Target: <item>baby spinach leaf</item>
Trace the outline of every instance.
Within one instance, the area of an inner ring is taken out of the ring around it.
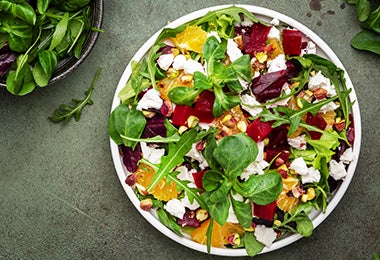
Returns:
[[[54,51],[44,50],[38,54],[38,61],[36,62],[32,71],[34,80],[38,86],[43,87],[47,86],[48,83],[53,73],[56,68],[58,61]]]
[[[379,34],[380,34],[380,4],[375,10],[371,12],[367,20],[364,21],[361,25],[361,27],[371,30]]]
[[[250,64],[250,56],[248,55],[243,55],[232,63],[230,66],[236,74],[244,80],[248,82],[251,82],[252,77],[252,73],[250,68],[251,67],[246,65]]]
[[[183,162],[185,155],[189,152],[196,137],[197,133],[196,129],[190,129],[183,134],[180,139],[177,143],[169,146],[169,150],[167,155],[161,158],[161,163],[156,173],[153,178],[151,183],[147,189],[147,190],[151,190],[156,184],[178,165]]]
[[[364,50],[368,51],[373,52],[380,55],[380,34],[373,32],[369,30],[363,30],[354,36],[351,42],[351,45],[355,48],[359,50]]]
[[[226,175],[229,179],[233,179],[239,176],[242,172],[248,165],[254,161],[258,153],[258,149],[256,143],[249,137],[245,133],[241,133],[231,136],[227,136],[220,140],[217,146],[214,150],[213,155],[219,165],[223,168]]]
[[[271,171],[261,175],[251,175],[247,181],[240,183],[235,183],[233,187],[236,192],[240,194],[244,197],[246,197],[250,199],[257,204],[262,205],[266,205],[272,202],[277,198],[280,193],[282,189],[282,180],[281,175],[275,171]]]
[[[232,185],[233,184],[226,179],[216,188],[216,189],[211,192],[209,198],[211,203],[218,203],[227,199],[229,191],[230,191]]]
[[[16,17],[26,22],[31,25],[35,24],[37,18],[33,8],[26,1],[14,0],[9,0],[5,1],[0,1],[0,11],[2,11],[11,14],[15,17]]]
[[[6,14],[0,14],[0,33],[6,33],[8,36],[8,41],[10,49],[17,52],[23,52],[28,49],[32,42],[33,34],[33,30],[32,26],[21,20],[10,16]]]
[[[28,62],[27,64],[28,56],[29,55],[25,54],[26,55],[20,54],[16,60],[17,68],[14,72],[14,70],[10,71],[6,79],[7,89],[11,94],[22,96],[27,94],[33,91],[35,87],[35,82],[34,84],[32,73],[30,69]]]
[[[238,220],[241,225],[245,228],[250,228],[252,225],[252,209],[251,202],[246,202],[235,200],[232,194],[230,196],[232,206]]]
[[[264,246],[265,245],[259,242],[258,242],[253,232],[245,232],[243,239],[246,251],[249,256],[254,256],[261,252],[263,250]]]
[[[225,178],[222,173],[216,170],[208,170],[204,175],[202,181],[203,186],[206,191],[212,191],[217,189],[225,180]]]
[[[55,49],[58,45],[60,45],[66,34],[67,29],[68,25],[69,17],[69,13],[67,12],[65,12],[62,18],[58,23],[56,26],[51,43],[49,49],[51,51]]]
[[[214,88],[215,100],[213,107],[213,115],[216,117],[220,117],[226,111],[227,111],[240,104],[241,101],[239,97],[234,95],[227,95],[224,93],[222,88],[216,87]]]
[[[39,14],[44,14],[47,10],[51,1],[52,0],[37,0],[37,10]]]
[[[194,99],[203,91],[200,89],[193,88],[187,87],[183,87],[179,86],[181,87],[176,87],[170,90],[168,94],[169,99],[174,103],[179,105],[183,105],[192,106]]]
[[[305,237],[309,237],[312,234],[313,230],[313,223],[305,213],[302,213],[299,215],[303,217],[296,220],[296,226],[297,232],[301,235]]]
[[[369,16],[371,7],[370,2],[369,0],[358,0],[356,4],[356,8],[358,20],[361,22],[365,21],[368,17]]]
[[[215,203],[211,201],[211,196],[213,192],[210,192],[206,191],[201,194],[201,197],[206,205],[208,205],[208,210],[210,215],[218,224],[222,226],[225,224],[228,217],[229,210],[230,206],[230,204],[229,200],[225,197],[225,199]]]
[[[126,146],[134,148],[137,143],[136,141],[132,141],[124,137],[140,138],[146,124],[146,119],[142,112],[134,108],[130,108],[128,104],[120,104],[111,114],[109,120],[108,126],[108,130],[109,134],[113,141],[119,145],[123,144]]]

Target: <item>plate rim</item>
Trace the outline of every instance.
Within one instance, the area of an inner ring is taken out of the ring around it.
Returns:
[[[330,198],[329,204],[325,213],[319,212],[313,220],[314,230],[327,218],[340,202],[347,190],[351,182],[356,169],[360,153],[361,139],[361,122],[359,105],[353,84],[344,66],[338,57],[322,38],[300,22],[293,18],[277,11],[267,8],[254,5],[238,4],[228,4],[208,7],[191,12],[174,20],[174,21],[163,27],[149,38],[139,49],[130,60],[119,80],[113,99],[110,113],[121,103],[118,94],[125,85],[129,78],[132,72],[131,65],[131,61],[140,61],[146,54],[152,46],[160,33],[165,28],[172,28],[200,17],[211,11],[217,10],[233,6],[244,8],[258,16],[264,16],[270,19],[275,18],[300,31],[311,40],[326,54],[327,58],[344,71],[347,88],[352,89],[349,95],[350,99],[355,101],[351,109],[354,120],[355,128],[355,138],[353,146],[354,159],[350,164],[347,170],[347,176]],[[139,206],[140,202],[130,186],[125,183],[125,167],[122,162],[117,145],[110,138],[111,152],[115,169],[121,184],[129,199],[141,215],[154,227],[161,233],[180,244],[194,250],[207,253],[207,246],[203,245],[184,237],[180,237],[161,223],[151,212],[143,211]],[[289,236],[274,242],[270,248],[264,247],[260,254],[273,251],[289,245],[303,237],[299,234],[293,234]],[[220,248],[212,247],[209,254],[224,256],[248,256],[245,248],[239,249]]]

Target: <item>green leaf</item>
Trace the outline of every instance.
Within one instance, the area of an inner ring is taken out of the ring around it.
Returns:
[[[361,25],[361,27],[372,30],[373,31],[380,34],[380,4],[375,10],[371,12],[367,20],[364,21]]]
[[[298,216],[303,216],[302,218],[298,217],[296,221],[296,226],[297,232],[301,235],[305,237],[309,237],[312,234],[313,230],[313,223],[305,213],[303,213]]]
[[[359,50],[363,50],[373,52],[380,55],[380,35],[377,33],[368,30],[364,30],[355,35],[351,41],[351,45],[355,48]]]
[[[229,191],[230,191],[232,185],[228,180],[224,180],[216,189],[211,192],[210,193],[210,201],[213,203],[218,203],[223,201],[227,199]]]
[[[109,119],[108,126],[108,132],[113,141],[118,145],[123,144],[134,149],[137,143],[136,139],[140,138],[146,124],[146,119],[142,112],[134,108],[130,108],[128,104],[120,104],[111,114]],[[127,137],[133,138],[132,140],[125,138]]]
[[[218,163],[224,170],[229,179],[233,179],[240,175],[245,168],[254,161],[258,153],[258,149],[256,143],[249,137],[244,133],[240,133],[232,136],[227,136],[220,140],[217,146],[214,150],[213,155]]]
[[[54,111],[53,115],[49,118],[52,122],[57,123],[63,121],[63,123],[67,123],[74,115],[75,121],[79,121],[80,117],[83,108],[87,105],[92,105],[93,101],[91,100],[91,96],[92,94],[97,81],[101,73],[102,69],[98,68],[90,87],[85,93],[86,97],[82,100],[73,100],[74,106],[65,105],[65,104],[61,105]]]
[[[207,90],[212,88],[213,87],[213,83],[211,79],[202,73],[198,71],[197,71],[195,72],[194,73],[194,77],[193,75],[194,81],[194,88],[196,88],[198,90]]]
[[[361,22],[364,22],[368,17],[370,13],[371,7],[371,5],[369,0],[358,0],[356,4],[356,8],[358,20]]]
[[[150,190],[163,178],[178,165],[183,162],[184,158],[183,158],[190,150],[198,132],[194,129],[190,129],[190,130],[185,132],[181,137],[179,141],[174,145],[169,147],[168,155],[162,157],[160,166],[157,171],[153,178],[151,183],[147,189]]]
[[[6,33],[8,36],[7,40],[9,44],[10,49],[17,52],[25,52],[29,47],[32,43],[33,35],[34,37],[33,31],[33,27],[29,24],[22,20],[18,19],[6,14],[0,14],[0,33]]]
[[[248,55],[243,55],[232,63],[230,66],[237,75],[247,82],[251,82],[252,77],[252,73],[250,67],[250,56]]]
[[[262,251],[265,245],[259,242],[258,242],[253,232],[245,232],[243,239],[246,251],[249,256],[254,256],[256,255]]]
[[[67,28],[68,27],[69,13],[67,12],[65,12],[61,19],[56,26],[49,49],[51,51],[55,49],[58,45],[60,45],[66,34]]]
[[[205,148],[202,154],[204,154],[203,155],[211,169],[215,170],[218,169],[218,164],[216,160],[213,155],[214,149],[215,149],[217,145],[215,137],[216,135],[216,133],[213,134],[208,136],[206,140],[206,143]]]
[[[252,209],[251,202],[246,202],[235,200],[231,193],[231,195],[230,198],[234,212],[240,224],[245,228],[250,228],[252,225]]]
[[[240,194],[244,197],[250,198],[254,203],[261,205],[266,205],[273,202],[277,198],[283,188],[281,175],[274,171],[272,171],[261,175],[251,175],[249,179],[242,183],[237,183],[233,186],[234,190]]]
[[[157,67],[156,66],[156,59],[161,55],[156,52],[164,45],[162,44],[158,44],[151,47],[148,57],[148,62],[147,66],[150,80],[153,88],[156,89],[156,79],[155,79]]]
[[[39,14],[44,14],[47,10],[51,1],[52,0],[37,0],[37,9]]]
[[[212,218],[216,221],[222,226],[225,224],[228,217],[229,210],[230,204],[229,200],[226,197],[225,199],[215,203],[211,201],[210,197],[213,193],[211,192],[206,191],[201,194],[201,197],[206,205],[208,205],[208,211],[211,217]]]
[[[214,87],[215,101],[213,107],[213,115],[216,117],[220,117],[225,112],[240,104],[241,100],[238,96],[230,95],[226,95],[223,91],[223,89],[218,87]]]
[[[181,139],[177,131],[176,133],[172,135],[167,137],[163,137],[159,135],[149,138],[136,138],[128,136],[121,134],[122,139],[128,140],[134,142],[156,143],[170,143],[177,142]]]
[[[210,68],[209,66],[213,63],[210,61],[215,60],[220,60],[225,58],[225,49],[223,49],[221,45],[218,41],[215,36],[210,36],[212,37],[208,37],[203,46],[203,56],[204,58],[207,62],[208,67],[207,72],[214,72],[214,71],[211,66]]]
[[[174,103],[179,105],[183,105],[192,106],[194,99],[203,91],[192,87],[175,87],[169,91],[168,94],[169,99]]]
[[[32,7],[25,1],[7,1],[3,0],[1,1],[0,2],[0,11],[7,12],[5,13],[11,14],[15,17],[20,19],[26,22],[31,25],[35,25],[37,17]],[[1,14],[2,16],[5,14]]]
[[[209,192],[216,190],[225,180],[225,179],[222,173],[216,170],[208,170],[204,175],[202,181],[203,186],[206,191],[211,191]]]
[[[38,86],[43,87],[47,86],[48,83],[53,73],[56,68],[58,61],[56,56],[54,52],[48,50],[44,50],[38,54],[38,62],[36,62],[32,71],[34,80]]]
[[[161,208],[158,208],[156,212],[159,219],[161,223],[167,227],[171,230],[178,235],[182,237],[183,236],[180,225],[178,225],[171,215]]]

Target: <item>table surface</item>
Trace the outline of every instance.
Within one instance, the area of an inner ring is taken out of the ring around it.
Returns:
[[[311,237],[302,239],[291,245],[273,252],[260,255],[259,259],[372,259],[372,255],[380,250],[379,158],[379,79],[380,56],[374,54],[353,49],[350,45],[350,39],[361,30],[357,21],[355,8],[339,0],[321,0],[273,1],[267,0],[245,1],[179,1],[171,0],[141,1],[131,0],[125,1],[107,0],[104,7],[103,32],[99,37],[91,54],[79,68],[62,81],[43,89],[39,89],[24,97],[15,97],[0,88],[0,258],[27,258],[72,259],[82,258],[131,259],[191,259],[196,258],[213,259],[220,258],[192,250],[173,241],[162,234],[144,220],[133,206],[119,183],[112,161],[109,138],[107,134],[107,123],[116,86],[126,66],[134,54],[148,38],[169,22],[195,10],[220,4],[251,4],[272,9],[285,14],[299,21],[315,32],[333,49],[344,65],[355,87],[361,111],[362,125],[362,148],[356,172],[346,193],[337,207],[322,224],[318,226]],[[71,121],[65,125],[54,124],[47,119],[60,104],[69,102],[73,98],[83,98],[85,90],[89,87],[98,67],[104,68],[92,96],[95,105],[84,107],[80,122]]]

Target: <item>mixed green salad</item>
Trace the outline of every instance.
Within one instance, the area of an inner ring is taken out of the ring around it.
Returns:
[[[124,164],[128,172],[125,182],[133,188],[143,210],[153,210],[163,224],[180,236],[186,236],[196,242],[207,245],[208,251],[212,247],[235,248],[245,248],[248,255],[252,256],[271,246],[273,242],[288,234],[297,233],[306,237],[312,234],[313,224],[308,215],[313,208],[325,212],[328,204],[328,198],[344,179],[347,173],[347,166],[355,159],[352,148],[354,140],[354,126],[349,97],[350,90],[345,85],[344,71],[327,59],[316,55],[317,46],[299,31],[275,19],[269,22],[263,21],[244,8],[233,6],[209,12],[204,16],[175,28],[164,28],[143,60],[131,62],[132,73],[124,88],[118,94],[121,102],[111,113],[108,126],[109,135],[118,146]]]

